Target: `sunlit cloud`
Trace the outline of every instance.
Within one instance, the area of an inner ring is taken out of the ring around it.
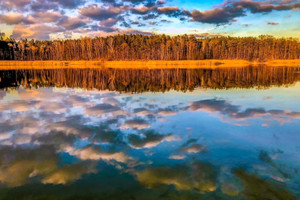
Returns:
[[[192,30],[196,30],[195,34],[200,34],[208,32],[202,30],[211,30],[208,34],[215,35],[221,34],[217,32],[220,26],[226,26],[230,29],[235,29],[234,25],[238,20],[242,20],[248,16],[259,17],[263,14],[266,22],[263,29],[268,29],[268,26],[277,24],[279,27],[287,25],[287,21],[291,20],[299,15],[300,4],[297,0],[286,1],[282,0],[270,1],[243,0],[225,1],[219,1],[218,5],[208,1],[208,7],[200,2],[193,8],[186,8],[186,3],[176,2],[174,4],[157,0],[141,1],[124,1],[104,0],[94,1],[78,0],[74,1],[68,0],[67,1],[57,0],[52,1],[48,0],[10,0],[12,1],[2,0],[0,4],[1,11],[0,16],[0,24],[12,25],[12,37],[17,39],[21,38],[44,39],[48,40],[60,36],[64,38],[86,36],[103,36],[112,35],[120,33],[128,34],[132,33],[147,34],[160,33],[175,34],[169,31],[179,26],[187,31],[183,33],[188,33]],[[276,12],[284,12],[287,17],[279,22],[274,22],[270,21],[276,14]],[[252,27],[245,26],[237,31],[242,34],[245,28],[250,30]],[[291,32],[293,27],[288,27]]]

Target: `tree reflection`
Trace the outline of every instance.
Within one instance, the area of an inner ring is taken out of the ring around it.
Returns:
[[[264,66],[256,67],[250,66],[248,67],[228,68],[206,69],[114,69],[110,68],[90,69],[54,69],[32,70],[10,70],[0,71],[0,88],[17,87],[21,85],[27,88],[34,87],[62,87],[92,89],[107,90],[125,92],[144,92],[148,91],[155,92],[163,92],[171,90],[184,91],[192,90],[198,87],[217,89],[242,88],[266,88],[274,86],[288,86],[300,80],[300,76],[298,72],[300,67],[276,67]]]

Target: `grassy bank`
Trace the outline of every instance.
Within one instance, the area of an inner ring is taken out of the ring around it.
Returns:
[[[28,69],[32,68],[36,69],[41,68],[94,68],[102,67],[115,68],[201,68],[229,67],[239,67],[251,65],[258,65],[283,66],[300,66],[300,60],[276,60],[264,62],[254,62],[243,60],[185,60],[181,61],[0,61],[0,69]]]

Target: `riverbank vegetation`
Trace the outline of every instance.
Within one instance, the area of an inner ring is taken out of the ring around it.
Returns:
[[[76,61],[80,60],[109,61],[118,61],[123,60],[127,61],[134,60],[172,60],[176,61],[181,60],[206,60],[210,59],[225,60],[244,60],[260,62],[274,60],[293,60],[300,59],[300,44],[299,40],[291,38],[276,38],[271,36],[249,37],[229,37],[197,38],[196,36],[182,35],[178,36],[156,35],[149,36],[141,35],[115,35],[115,36],[88,38],[62,40],[48,41],[43,41],[22,39],[17,41],[12,39],[1,39],[0,44],[0,60],[35,61],[37,60],[42,61],[52,60],[57,61]]]

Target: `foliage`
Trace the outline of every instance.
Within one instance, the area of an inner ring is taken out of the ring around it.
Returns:
[[[278,39],[271,36],[249,37],[226,37],[204,38],[198,38],[194,36],[184,35],[177,36],[157,35],[148,36],[140,35],[117,35],[115,36],[88,38],[48,41],[43,41],[22,39],[18,41],[10,39],[0,40],[0,60],[94,60],[192,60],[215,59],[233,59],[256,60],[262,61],[266,60],[285,59],[300,59],[300,44],[298,40],[291,38],[286,39],[282,38]]]

